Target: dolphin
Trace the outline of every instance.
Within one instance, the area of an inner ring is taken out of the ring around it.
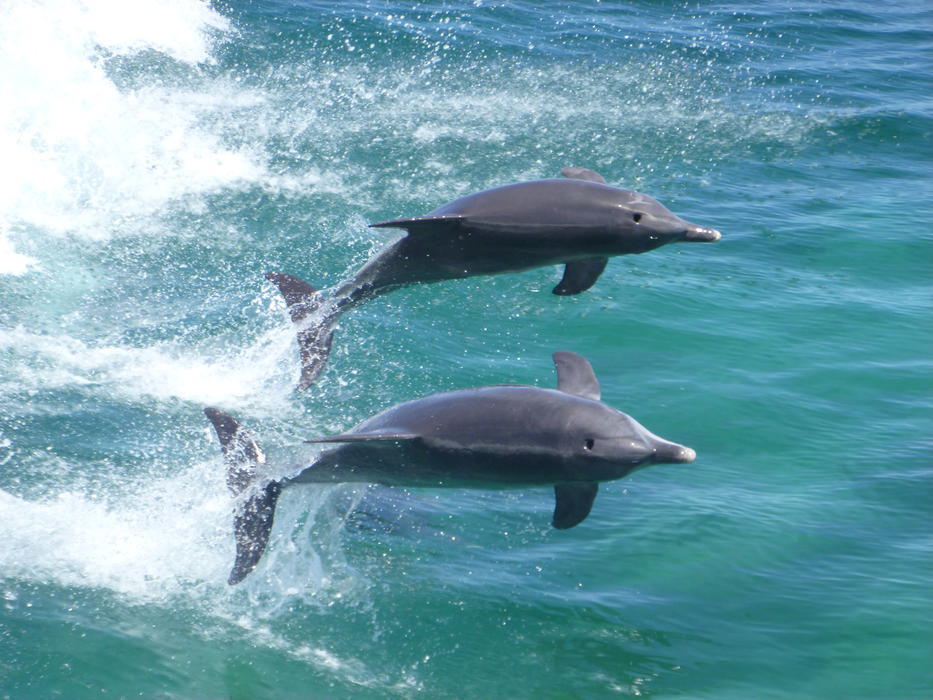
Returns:
[[[329,299],[300,278],[279,272],[269,272],[266,276],[284,295],[292,320],[297,325],[302,366],[298,390],[307,389],[321,372],[330,351],[334,326],[343,312],[370,299],[404,286],[475,276],[515,272],[548,265],[565,264],[563,277],[552,293],[571,296],[589,289],[603,272],[610,256],[643,253],[673,242],[712,242],[721,239],[720,232],[684,221],[650,196],[608,185],[600,174],[584,168],[563,168],[561,178],[518,183],[478,192],[446,204],[421,217],[376,222],[372,228],[402,228],[408,233],[367,262],[352,278],[341,284]]]
[[[283,488],[296,484],[361,482],[392,486],[480,488],[498,489],[553,485],[556,501],[551,524],[558,529],[572,528],[588,517],[600,482],[620,479],[640,468],[659,463],[690,463],[697,457],[693,449],[655,436],[630,416],[600,402],[600,387],[589,361],[576,353],[561,351],[552,354],[558,377],[557,390],[521,385],[488,386],[438,393],[390,407],[345,433],[305,441],[336,445],[322,452],[312,463],[283,478],[266,481],[258,474],[266,458],[249,433],[233,418],[215,407],[204,410],[216,430],[225,458],[228,488],[241,501],[234,518],[236,558],[228,580],[231,585],[241,582],[258,564],[270,536],[276,503]]]

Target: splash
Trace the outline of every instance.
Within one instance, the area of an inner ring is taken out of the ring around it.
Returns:
[[[40,500],[28,500],[0,490],[0,572],[12,579],[107,590],[133,603],[171,604],[182,602],[227,619],[239,619],[248,612],[248,623],[276,617],[297,601],[314,606],[352,594],[361,581],[347,569],[340,553],[341,519],[334,518],[328,503],[339,487],[308,489],[285,501],[282,522],[271,537],[268,555],[251,577],[234,589],[225,583],[233,558],[232,505],[218,460],[193,464],[178,474],[162,479],[145,479],[112,495],[65,491]]]
[[[216,107],[216,102],[194,99],[190,91],[171,87],[173,71],[200,70],[211,63],[214,44],[232,31],[228,21],[204,3],[191,0],[146,0],[129,4],[108,0],[42,0],[29,3],[7,3],[0,7],[0,94],[5,95],[5,107],[0,113],[0,229],[17,234],[15,238],[68,234],[99,240],[127,231],[138,232],[142,219],[156,217],[167,202],[210,191],[253,177],[261,167],[250,153],[227,146],[203,124]],[[162,55],[164,67],[138,69],[149,72],[141,87],[121,88],[119,61],[154,52]],[[12,236],[0,234],[0,273],[22,274],[33,260],[13,250]]]
[[[226,563],[222,548],[229,519],[229,506],[220,475],[210,478],[212,470],[202,465],[175,479],[141,485],[136,495],[116,505],[83,493],[63,492],[43,501],[29,501],[0,490],[0,537],[5,542],[0,555],[0,567],[6,576],[20,579],[110,590],[139,602],[164,601],[178,595],[180,591],[205,582],[222,582]]]
[[[284,327],[271,331],[235,353],[223,348],[212,352],[170,343],[140,348],[115,345],[91,345],[69,336],[53,336],[31,332],[22,328],[0,330],[0,350],[7,350],[22,361],[10,361],[5,372],[0,375],[0,386],[7,382],[7,391],[35,391],[68,386],[96,386],[109,395],[132,401],[148,398],[164,401],[179,399],[201,405],[217,404],[241,408],[260,405],[267,410],[285,410],[290,387],[293,382],[294,353],[290,328]]]
[[[27,272],[31,268],[37,265],[38,261],[35,258],[16,252],[11,241],[7,237],[4,231],[0,230],[0,275],[21,275]]]

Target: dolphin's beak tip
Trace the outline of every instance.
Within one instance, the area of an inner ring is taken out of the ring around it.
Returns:
[[[722,238],[722,234],[717,230],[709,228],[698,227],[687,230],[684,240],[691,242],[714,242],[718,241]]]
[[[671,464],[682,464],[694,462],[697,456],[696,452],[692,448],[665,441],[663,445],[656,448],[656,463]]]

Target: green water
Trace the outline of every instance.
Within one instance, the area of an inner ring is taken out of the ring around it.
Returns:
[[[921,698],[930,695],[933,616],[931,301],[931,122],[933,15],[925,3],[633,3],[217,3],[176,0],[119,6],[41,2],[0,7],[0,94],[12,95],[0,126],[0,561],[0,697],[445,697]],[[347,430],[379,409],[433,392],[496,383],[556,385],[550,354],[563,348],[590,359],[608,403],[699,454],[694,464],[658,466],[602,487],[589,519],[569,531],[551,530],[552,492],[302,487],[284,492],[267,557],[241,586],[225,585],[234,547],[222,461],[202,407],[217,405],[243,419],[269,453],[271,469],[312,458],[302,439]],[[420,214],[473,191],[556,174],[566,164],[594,168],[611,183],[651,194],[684,218],[723,231],[721,242],[615,258],[594,288],[576,297],[555,297],[558,268],[403,289],[344,316],[328,368],[312,391],[296,395],[297,350],[284,305],[262,274],[275,268],[331,288],[398,234],[366,228],[369,222]]]

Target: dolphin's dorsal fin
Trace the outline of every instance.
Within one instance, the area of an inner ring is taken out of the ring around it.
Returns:
[[[373,432],[371,433],[353,433],[330,436],[305,440],[304,443],[328,443],[337,442],[341,443],[352,442],[377,441],[405,441],[417,439],[422,436],[417,434],[396,432]]]
[[[567,529],[575,526],[584,520],[590,512],[598,490],[598,482],[575,482],[555,485],[555,507],[551,524],[557,529]]]
[[[588,289],[596,282],[608,263],[608,258],[602,257],[598,258],[588,258],[567,263],[562,279],[558,285],[553,288],[552,292],[557,295],[572,295],[580,293]]]
[[[563,176],[568,178],[585,180],[595,182],[602,184],[607,184],[605,179],[598,173],[590,169],[574,167],[565,167],[560,171]]]
[[[558,377],[558,391],[598,401],[601,395],[600,385],[590,364],[583,356],[567,351],[559,351],[552,354],[552,358],[556,368]]]
[[[448,216],[422,217],[390,220],[371,224],[370,227],[377,228],[400,228],[406,230],[409,234],[432,233],[440,233],[450,231],[458,227],[466,217],[459,215]]]

